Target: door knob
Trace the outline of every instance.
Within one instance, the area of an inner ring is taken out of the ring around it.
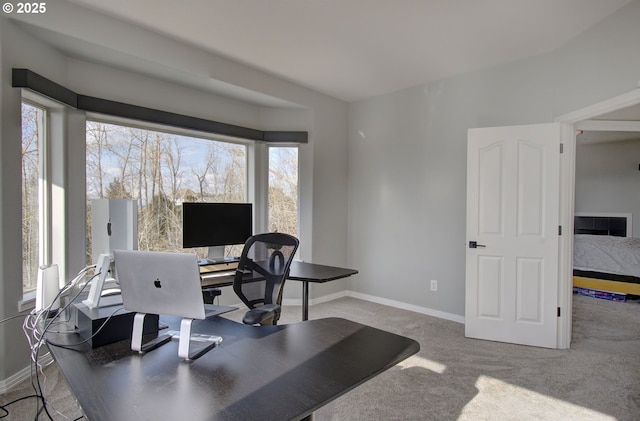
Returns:
[[[476,241],[469,241],[469,248],[477,248],[481,247],[483,248],[487,246],[485,245],[476,243],[478,242]]]

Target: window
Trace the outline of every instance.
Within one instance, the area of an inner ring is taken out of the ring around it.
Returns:
[[[243,144],[172,134],[159,131],[88,120],[86,127],[87,200],[90,213],[90,200],[98,198],[126,198],[138,200],[138,248],[142,250],[169,251],[182,251],[181,203],[185,201],[224,202],[234,202],[239,203],[247,201],[247,146]],[[90,247],[90,217],[89,213],[87,230],[88,236],[87,243]]]
[[[49,239],[47,222],[49,217],[48,206],[49,193],[47,172],[46,145],[46,110],[30,103],[22,102],[22,109],[22,249],[23,295],[35,291],[38,267],[49,263]]]
[[[269,231],[276,231],[298,236],[298,147],[269,147],[269,154],[268,223]]]

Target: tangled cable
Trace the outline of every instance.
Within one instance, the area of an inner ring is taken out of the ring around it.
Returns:
[[[40,350],[42,346],[46,341],[45,336],[53,326],[67,322],[69,320],[60,320],[61,316],[72,303],[83,291],[86,287],[99,273],[95,273],[91,277],[67,302],[63,308],[59,310],[52,316],[52,307],[55,302],[61,298],[66,296],[85,276],[88,271],[95,268],[95,265],[90,265],[81,270],[74,278],[65,284],[48,306],[37,311],[35,309],[25,316],[22,327],[28,343],[30,351],[31,383],[36,395],[29,395],[37,398],[36,411],[36,420],[43,411],[44,411],[50,420],[54,420],[48,408],[44,394],[46,379],[43,371],[44,367],[39,360]],[[42,384],[40,378],[42,376],[44,381]],[[69,331],[66,333],[75,333],[75,331]]]

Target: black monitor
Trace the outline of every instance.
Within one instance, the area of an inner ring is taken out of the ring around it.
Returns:
[[[220,203],[198,202],[184,202],[182,206],[183,248],[209,247],[207,259],[202,260],[201,264],[225,261],[224,246],[243,244],[253,233],[252,203]]]

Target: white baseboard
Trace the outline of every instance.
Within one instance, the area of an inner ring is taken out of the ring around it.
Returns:
[[[385,298],[375,296],[347,290],[348,296],[388,306],[415,312],[439,318],[464,324],[465,320],[464,316],[444,312],[402,302]]]
[[[28,366],[6,379],[0,381],[0,394],[4,394],[12,389],[22,382],[30,378],[31,374],[31,368],[32,367]],[[39,361],[42,366],[45,366],[54,361],[50,353],[46,353],[46,354],[40,357]]]
[[[464,316],[453,314],[431,309],[381,297],[370,295],[348,290],[344,290],[336,293],[310,299],[309,306],[330,301],[344,297],[351,297],[388,306],[415,312],[439,318],[464,324],[465,320]],[[292,305],[301,306],[302,299],[283,299],[283,305]]]

